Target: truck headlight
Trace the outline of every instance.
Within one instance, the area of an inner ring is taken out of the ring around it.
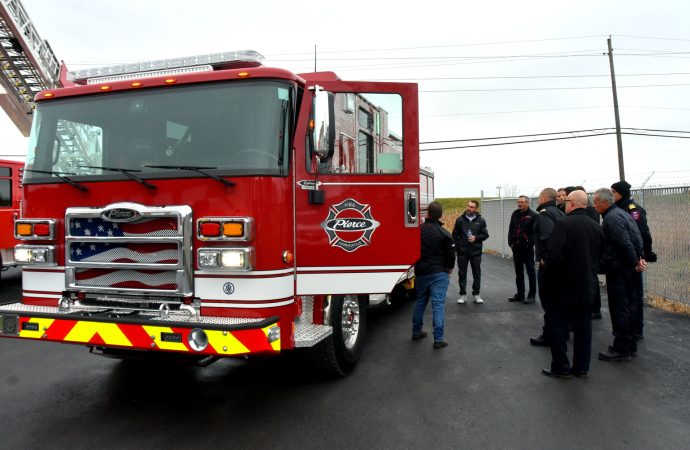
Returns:
[[[55,251],[54,246],[43,246],[21,245],[17,245],[14,249],[14,258],[16,263],[21,264],[53,265],[54,265],[54,253]]]
[[[200,248],[198,251],[198,258],[197,258],[199,269],[222,270],[240,270],[245,271],[252,270],[254,265],[254,247],[243,247],[241,248]]]

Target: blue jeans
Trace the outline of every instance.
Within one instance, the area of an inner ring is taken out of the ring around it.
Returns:
[[[446,271],[438,273],[421,276],[417,276],[415,282],[417,297],[413,315],[413,334],[417,334],[422,331],[424,311],[430,299],[432,307],[434,342],[443,341],[444,329],[445,307],[445,300],[449,283],[449,275]]]

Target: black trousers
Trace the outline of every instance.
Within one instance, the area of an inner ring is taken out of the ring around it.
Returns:
[[[466,255],[457,255],[460,295],[466,295],[467,275],[468,261],[471,267],[473,279],[472,288],[472,295],[477,295],[480,293],[481,275],[481,254],[472,256]]]
[[[523,266],[527,273],[529,285],[528,297],[534,297],[536,293],[536,279],[533,246],[523,247],[513,246],[513,260],[515,269],[516,279],[517,295],[521,297],[525,297],[525,288]]]
[[[634,276],[635,290],[634,297],[635,297],[633,314],[632,327],[631,333],[634,338],[643,336],[644,317],[644,289],[642,273],[636,272]]]
[[[635,301],[636,301],[635,294],[636,290],[635,275],[640,275],[632,269],[621,269],[607,272],[606,277],[609,311],[611,316],[612,328],[614,337],[613,350],[622,353],[629,353],[636,350],[636,346],[632,338],[636,310]]]
[[[600,313],[601,311],[601,291],[600,286],[598,281],[597,281],[595,298],[592,307],[592,312],[595,313]]]
[[[544,266],[540,265],[537,271],[538,292],[541,305],[544,312],[543,318],[544,320],[542,335],[548,342],[547,324],[549,320],[549,315],[550,313],[549,308],[553,301],[552,297],[547,291],[545,281],[545,271]]]
[[[566,305],[552,304],[548,307],[550,312],[548,317],[547,328],[552,357],[551,370],[556,373],[562,373],[571,371],[575,373],[584,373],[589,372],[591,356],[592,332],[592,308],[591,304],[579,305]],[[573,362],[571,367],[567,353],[567,340],[569,333],[569,326],[572,322],[574,332],[573,347]]]

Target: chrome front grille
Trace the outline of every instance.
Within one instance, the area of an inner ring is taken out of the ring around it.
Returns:
[[[187,206],[151,207],[132,203],[117,203],[101,208],[69,208],[66,213],[65,222],[66,237],[65,244],[67,286],[71,290],[138,295],[164,295],[185,296],[192,295],[192,210]]]

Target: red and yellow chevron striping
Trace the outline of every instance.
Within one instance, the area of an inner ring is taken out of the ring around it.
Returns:
[[[59,342],[147,350],[182,352],[189,352],[222,356],[234,356],[258,353],[277,353],[281,351],[280,338],[272,342],[269,339],[269,331],[277,325],[273,324],[261,328],[234,330],[205,329],[198,326],[186,327],[172,326],[174,327],[146,324],[118,323],[33,317],[20,317],[19,337]],[[189,333],[196,328],[203,329],[208,339],[208,344],[204,350],[196,351],[191,348],[188,341]]]

